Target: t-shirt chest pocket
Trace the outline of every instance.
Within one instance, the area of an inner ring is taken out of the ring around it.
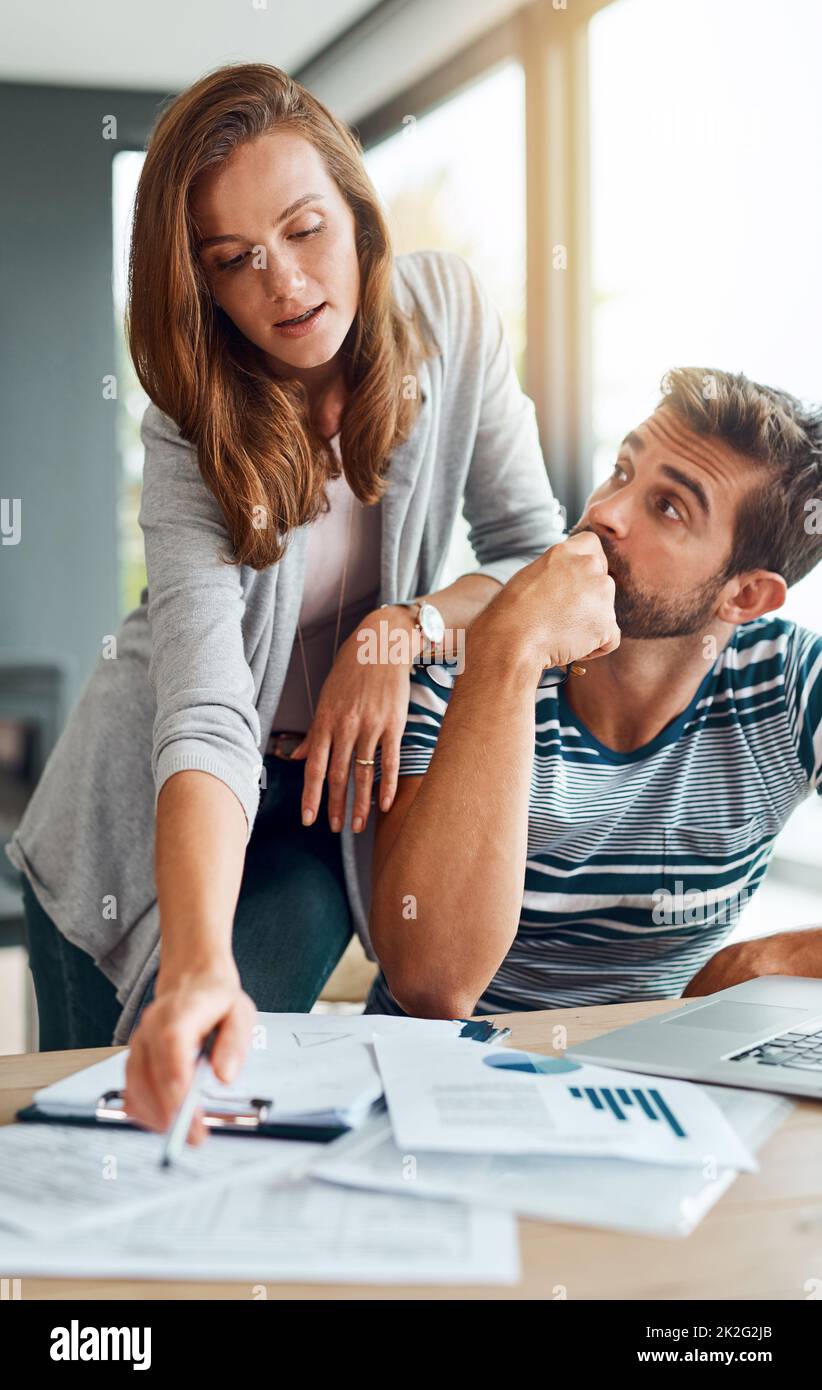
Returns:
[[[679,824],[661,828],[661,837],[663,888],[669,893],[716,890],[722,897],[745,885],[768,858],[774,837],[763,815],[758,813],[732,826],[712,827]]]

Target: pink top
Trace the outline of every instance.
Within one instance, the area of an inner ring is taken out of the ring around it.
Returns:
[[[380,602],[381,504],[366,506],[356,498],[343,474],[326,485],[331,509],[310,524],[306,555],[305,579],[299,618],[314,710],[323,684],[333,664],[336,628],[346,551],[348,556],[339,639],[340,646],[364,616]],[[308,731],[311,719],[299,642],[296,635],[281,695],[271,726],[273,730]],[[339,460],[341,456],[339,433],[329,441]]]

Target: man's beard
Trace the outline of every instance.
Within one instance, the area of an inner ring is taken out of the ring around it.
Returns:
[[[632,579],[629,566],[610,541],[595,532],[593,527],[579,524],[568,533],[572,535],[588,531],[598,535],[608,564],[608,571],[615,583],[615,615],[622,637],[640,639],[672,638],[690,636],[705,632],[713,616],[716,599],[724,581],[721,576],[716,575],[696,587],[667,600],[641,589]]]

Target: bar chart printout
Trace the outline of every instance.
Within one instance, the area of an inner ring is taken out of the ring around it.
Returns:
[[[664,1121],[677,1138],[687,1138],[686,1132],[656,1088],[634,1088],[630,1090],[620,1087],[615,1088],[587,1086],[583,1088],[573,1086],[568,1088],[574,1098],[589,1102],[594,1109],[603,1111],[607,1107],[617,1120],[629,1121],[628,1108],[634,1106],[640,1107],[634,1114],[642,1113],[652,1122]]]
[[[570,1095],[603,1114],[609,1113],[620,1122],[629,1123],[631,1119],[646,1119],[654,1123],[664,1122],[677,1139],[687,1139],[687,1132],[657,1088],[624,1087],[618,1086],[568,1085],[567,1090]],[[488,1065],[499,1069],[557,1076],[565,1072],[579,1070],[581,1065],[568,1058],[554,1058],[520,1052],[513,1050],[497,1053],[486,1060]]]
[[[590,1065],[560,1054],[537,1054],[510,1047],[493,1047],[464,1039],[413,1046],[375,1033],[374,1044],[395,1142],[402,1150],[458,1153],[587,1155],[702,1169],[708,1153],[718,1166],[744,1171],[757,1171],[757,1159],[707,1089],[683,1080]]]

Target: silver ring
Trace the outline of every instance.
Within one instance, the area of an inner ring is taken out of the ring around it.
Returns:
[[[374,766],[376,761],[375,759],[366,759],[355,757],[354,760],[355,763],[365,766]]]

